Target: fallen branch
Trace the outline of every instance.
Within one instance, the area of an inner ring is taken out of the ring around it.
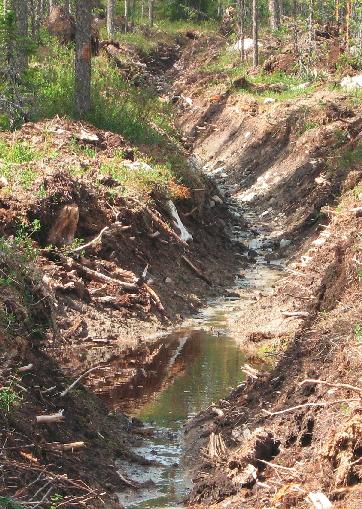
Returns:
[[[295,468],[286,467],[281,465],[272,463],[262,459],[258,459],[257,461],[267,465],[273,468],[277,469],[286,470],[284,471],[294,472],[296,471]]]
[[[117,279],[112,278],[78,263],[73,260],[70,261],[71,266],[72,266],[87,275],[92,279],[103,283],[110,284],[118,286],[123,289],[128,290],[136,290],[140,287],[135,283],[123,282]]]
[[[172,237],[179,243],[185,246],[189,245],[183,240],[181,238],[168,224],[164,221],[159,213],[150,209],[149,207],[145,206],[144,208],[150,216],[154,223],[170,237]]]
[[[126,478],[118,471],[118,475],[121,480],[122,481],[128,486],[132,487],[136,489],[140,488],[140,485],[133,482]]]
[[[148,284],[144,283],[143,286],[149,294],[154,302],[156,306],[159,310],[160,312],[164,313],[165,310],[160,299],[156,293]]]
[[[32,370],[33,366],[32,362],[31,364],[29,364],[25,366],[20,367],[18,370],[20,373],[24,373]]]
[[[359,399],[340,399],[342,400],[337,400],[329,402],[312,403],[308,403],[295,406],[279,411],[275,412],[271,412],[265,409],[262,409],[262,413],[263,412],[270,416],[280,415],[286,413],[299,409],[309,407],[323,407],[332,405],[336,404],[354,402],[358,402],[361,400]]]
[[[95,244],[99,241],[100,241],[104,233],[110,229],[109,226],[105,226],[100,232],[94,239],[83,245],[69,251],[67,252],[70,253],[75,253],[80,252],[89,247]]]
[[[94,367],[89,369],[81,375],[67,388],[61,393],[60,394],[61,397],[63,397],[71,391],[82,379],[92,372],[98,369],[103,369],[106,367],[100,366],[96,366]]]
[[[76,450],[83,449],[86,447],[85,443],[81,441],[82,442],[75,442],[62,444],[62,443],[55,442],[46,444],[46,445],[52,449],[54,449],[62,451],[72,451]]]
[[[64,410],[62,410],[58,412],[59,413],[48,415],[36,416],[36,422],[39,423],[54,423],[63,421],[65,418],[63,414]]]
[[[325,385],[331,387],[342,388],[354,391],[360,393],[362,393],[362,388],[354,386],[349,384],[337,383],[328,382],[323,380],[315,379],[305,379],[298,385],[300,386],[311,383],[312,384],[318,384]]]
[[[210,280],[208,279],[206,275],[201,272],[191,261],[191,260],[184,255],[182,255],[182,258],[185,263],[203,280],[211,286],[212,286],[212,284]]]

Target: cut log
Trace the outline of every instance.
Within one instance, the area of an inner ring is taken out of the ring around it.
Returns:
[[[40,424],[41,423],[49,424],[51,423],[55,423],[59,422],[64,421],[65,418],[63,414],[63,410],[62,410],[55,414],[46,415],[36,416],[36,422]]]

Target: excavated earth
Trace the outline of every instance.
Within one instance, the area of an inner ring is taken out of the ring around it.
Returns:
[[[186,192],[182,185],[175,190],[174,202],[184,225],[194,238],[192,243],[183,242],[162,194],[119,196],[113,176],[100,174],[99,167],[121,149],[130,167],[136,162],[133,150],[120,136],[86,125],[60,119],[25,125],[18,133],[1,135],[7,144],[18,140],[61,156],[45,156],[24,165],[35,171],[37,179],[25,185],[15,179],[11,193],[5,184],[0,194],[0,228],[3,236],[19,235],[19,220],[41,224],[28,245],[37,249],[38,261],[24,272],[16,256],[3,253],[0,270],[17,281],[15,285],[2,284],[0,297],[8,319],[0,340],[1,386],[15,388],[21,397],[12,411],[1,413],[1,495],[39,503],[49,492],[62,495],[57,507],[120,507],[111,495],[129,485],[130,481],[119,476],[113,460],[126,457],[142,465],[146,461],[131,452],[139,424],[118,413],[109,412],[132,388],[152,383],[151,374],[167,349],[159,336],[233,283],[236,269],[252,267],[257,251],[241,239],[231,241],[231,228],[252,232],[259,250],[265,243],[270,260],[285,258],[285,274],[266,295],[259,291],[251,305],[228,316],[234,335],[253,360],[256,349],[271,352],[274,361],[261,371],[249,366],[246,381],[219,405],[218,415],[208,409],[187,424],[185,454],[194,472],[194,486],[188,503],[202,507],[313,508],[309,497],[325,495],[337,508],[360,508],[361,492],[362,425],[360,389],[362,305],[361,296],[361,152],[362,110],[348,95],[323,89],[282,102],[265,104],[255,95],[205,86],[222,78],[199,69],[214,57],[225,42],[195,37],[168,74],[178,111],[178,126],[192,155],[192,167],[203,171]],[[92,243],[80,251],[74,242],[65,251],[53,247],[67,236]],[[64,408],[64,422],[37,424],[35,416],[57,414]],[[72,391],[60,395],[81,373],[94,368]]]
[[[274,360],[264,372],[247,366],[245,383],[219,404],[219,412],[209,408],[187,424],[185,438],[187,458],[194,473],[194,484],[189,503],[199,507],[258,508],[321,507],[360,508],[362,496],[362,431],[360,371],[362,362],[361,331],[362,308],[361,289],[361,253],[362,189],[361,184],[362,108],[345,94],[321,89],[298,98],[267,104],[248,93],[219,93],[204,91],[198,80],[200,72],[197,65],[189,66],[190,59],[198,55],[200,66],[212,52],[212,45],[196,43],[177,65],[185,70],[174,86],[176,92],[188,98],[180,107],[180,128],[193,146],[193,153],[199,165],[218,182],[219,186],[241,209],[255,231],[256,246],[268,248],[270,260],[283,256],[286,260],[285,274],[266,296],[260,291],[251,305],[229,316],[229,328],[252,359],[256,351],[268,351]],[[201,450],[205,459],[199,462]]]

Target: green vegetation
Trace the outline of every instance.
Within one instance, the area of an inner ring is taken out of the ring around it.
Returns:
[[[5,496],[0,496],[0,507],[1,507],[5,509],[22,509],[23,507],[23,505],[19,503],[14,501],[12,498]]]
[[[361,343],[362,343],[362,325],[360,324],[356,324],[354,330],[355,337],[358,342]]]
[[[7,386],[9,387],[4,387],[0,388],[0,409],[6,412],[10,412],[10,411],[20,400],[20,398],[17,393],[13,390],[11,386]]]
[[[0,298],[1,302],[0,311],[0,327],[5,330],[10,337],[19,334],[27,334],[35,338],[41,335],[47,318],[39,312],[45,304],[44,297],[41,293],[40,278],[34,264],[38,255],[38,251],[34,244],[32,236],[41,230],[40,222],[36,220],[31,224],[20,223],[14,236],[0,238]],[[1,299],[1,295],[6,295],[6,299]]]
[[[101,55],[93,61],[93,87],[92,91],[93,109],[86,119],[97,127],[122,134],[132,143],[139,144],[167,144],[175,142],[175,133],[172,127],[171,109],[169,105],[161,102],[150,89],[144,87],[136,88],[126,81],[117,67],[108,60],[106,56]],[[33,86],[39,93],[33,108],[32,115],[33,121],[58,115],[72,118],[76,117],[74,106],[74,74],[73,65],[74,53],[72,47],[64,47],[52,39],[51,45],[41,57],[40,62],[34,58],[33,64]]]

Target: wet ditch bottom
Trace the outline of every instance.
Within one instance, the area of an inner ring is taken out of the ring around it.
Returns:
[[[261,258],[252,269],[243,272],[244,276],[237,286],[244,291],[239,298],[226,297],[213,303],[205,310],[179,330],[165,337],[164,341],[167,345],[168,359],[167,364],[162,366],[162,370],[165,375],[159,386],[152,392],[145,387],[146,398],[136,395],[121,402],[120,408],[144,423],[147,432],[150,428],[150,436],[143,436],[133,451],[153,463],[147,466],[143,466],[123,460],[119,461],[118,466],[120,474],[133,482],[135,487],[130,486],[118,495],[121,503],[127,508],[164,508],[181,507],[191,487],[191,481],[187,466],[187,459],[183,455],[183,429],[186,422],[213,403],[217,404],[219,400],[224,398],[243,381],[242,367],[244,363],[244,353],[227,328],[227,315],[245,308],[251,301],[254,290],[265,290],[281,277],[282,268],[279,264],[273,265],[268,264]]]

